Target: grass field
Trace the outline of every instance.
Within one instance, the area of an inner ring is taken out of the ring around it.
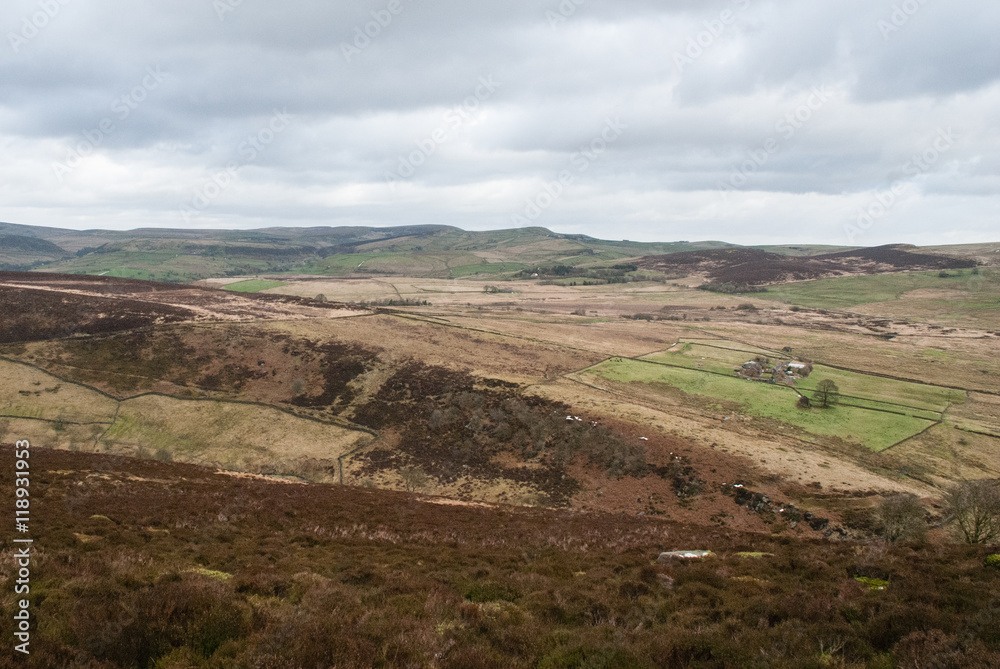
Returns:
[[[121,251],[111,253],[93,254],[47,266],[44,271],[98,275],[165,281],[191,281],[212,276],[223,276],[238,270],[244,273],[268,270],[271,266],[268,262],[243,259],[236,261],[224,258],[151,251]]]
[[[511,262],[499,262],[493,263],[487,262],[482,263],[458,266],[451,269],[451,275],[457,277],[474,277],[478,275],[494,275],[507,274],[517,272],[527,268],[527,265]]]
[[[50,375],[27,366],[0,360],[0,377],[4,381],[0,386],[0,415],[8,417],[29,418],[39,420],[83,423],[111,421],[116,409],[116,401],[101,394],[70,383],[65,383]]]
[[[287,284],[281,281],[257,280],[245,280],[225,285],[223,289],[237,292],[252,293],[256,293],[265,290],[280,287]]]
[[[935,386],[893,380],[834,368],[814,363],[812,375],[796,381],[795,389],[813,391],[820,380],[829,379],[835,382],[847,402],[873,408],[910,411],[921,417],[936,419],[951,404],[964,402],[964,392]],[[734,368],[758,355],[765,355],[773,363],[796,360],[792,355],[730,342],[702,341],[682,341],[671,351],[653,354],[643,359],[683,367],[731,375]]]
[[[313,480],[332,480],[337,457],[349,451],[367,437],[366,433],[293,416],[274,408],[255,405],[206,400],[184,400],[156,395],[146,395],[120,402],[83,386],[62,381],[48,374],[24,365],[0,360],[0,375],[5,381],[0,390],[0,420],[5,423],[3,432],[22,438],[36,438],[53,447],[88,449],[95,446],[107,452],[130,455],[159,453],[179,461],[221,466],[236,471],[297,474]]]
[[[797,395],[791,388],[751,381],[693,368],[649,361],[615,358],[586,371],[611,380],[628,383],[667,384],[689,394],[741,404],[747,414],[778,420],[814,435],[831,436],[862,445],[876,452],[884,450],[918,433],[934,422],[930,413],[910,410],[909,415],[873,410],[879,407],[877,402],[857,402],[858,406],[850,406],[845,403],[832,408],[804,410],[796,407]],[[895,411],[902,411],[897,407],[891,407]]]
[[[268,407],[209,401],[182,400],[158,396],[145,396],[123,402],[114,423],[101,440],[100,445],[110,452],[163,451],[170,453],[171,459],[200,464],[220,464],[224,469],[260,473],[302,473],[316,479],[315,472],[303,472],[301,468],[311,460],[331,468],[336,458],[352,449],[365,434],[330,425],[298,418]],[[333,472],[319,476],[319,480],[332,480]]]
[[[974,270],[953,270],[946,273],[950,276],[942,277],[936,272],[899,273],[865,276],[834,278],[792,283],[769,287],[765,293],[753,294],[754,297],[779,301],[784,303],[814,308],[837,309],[846,309],[860,305],[895,301],[914,291],[940,290],[955,291],[965,294],[965,308],[988,310],[1000,310],[1000,272],[990,269],[982,269],[974,274]]]

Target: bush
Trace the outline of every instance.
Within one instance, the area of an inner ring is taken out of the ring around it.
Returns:
[[[901,540],[908,541],[919,541],[923,539],[926,533],[926,524],[924,518],[924,510],[916,495],[909,493],[901,493],[888,496],[881,501],[874,513],[875,529],[885,539],[892,542]]]
[[[986,557],[985,566],[1000,569],[1000,554],[992,554]]]
[[[487,603],[500,601],[515,602],[521,596],[520,593],[508,584],[495,581],[483,581],[473,585],[465,592],[465,598],[469,601],[477,603]]]
[[[407,491],[411,492],[428,487],[431,483],[430,477],[419,467],[412,466],[403,468],[400,473]]]
[[[1000,536],[1000,486],[996,480],[983,479],[974,481],[964,481],[950,488],[946,493],[945,502],[948,513],[953,517],[965,541],[971,544],[988,543]]]

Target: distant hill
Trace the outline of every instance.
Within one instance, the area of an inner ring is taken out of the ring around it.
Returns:
[[[0,233],[48,243],[66,250],[40,267],[51,272],[81,273],[171,281],[189,281],[206,278],[255,274],[290,274],[332,276],[400,275],[451,278],[476,276],[500,278],[534,267],[561,265],[579,267],[613,263],[620,259],[698,249],[728,248],[733,245],[715,241],[658,243],[601,240],[583,235],[560,234],[539,227],[479,232],[444,226],[270,228],[251,230],[203,230],[139,229],[125,232],[101,230],[77,231],[0,223]]]
[[[563,234],[539,227],[486,231],[468,231],[449,226],[267,228],[251,230],[203,230],[144,228],[127,231],[93,230],[80,231],[0,222],[0,265],[5,269],[40,269],[53,272],[80,273],[177,282],[217,277],[269,274],[343,277],[348,276],[398,275],[441,278],[479,277],[483,279],[523,278],[532,276],[601,277],[609,267],[619,274],[631,268],[640,272],[656,271],[669,275],[704,273],[713,280],[764,283],[862,272],[871,273],[917,267],[934,268],[967,267],[974,258],[1000,261],[990,244],[935,248],[933,254],[904,246],[875,247],[880,250],[814,245],[743,247],[719,241],[640,242],[603,240],[580,234]]]
[[[47,264],[70,257],[72,255],[59,246],[47,240],[32,236],[9,234],[0,233],[0,269],[8,270],[19,269],[29,269]]]

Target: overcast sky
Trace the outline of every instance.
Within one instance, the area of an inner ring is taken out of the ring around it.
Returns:
[[[0,221],[77,228],[448,224],[475,230],[538,225],[562,232],[653,241],[717,239],[740,243],[816,242],[833,244],[954,243],[1000,240],[1000,3],[971,0],[526,0],[482,3],[453,0],[363,0],[358,2],[233,0],[6,0],[0,60]]]

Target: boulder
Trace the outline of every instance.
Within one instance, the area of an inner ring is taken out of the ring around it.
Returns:
[[[683,551],[662,552],[657,559],[657,563],[662,564],[671,564],[688,560],[694,560],[703,559],[714,556],[714,552],[707,550],[681,550]]]

